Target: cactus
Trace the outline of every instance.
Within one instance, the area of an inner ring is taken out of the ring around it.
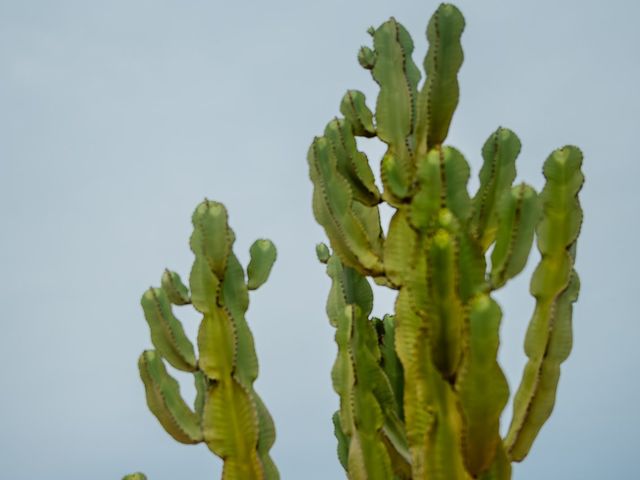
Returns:
[[[194,229],[190,242],[195,258],[187,288],[177,273],[165,270],[159,288],[149,288],[142,297],[141,302],[155,349],[142,352],[138,365],[145,389],[148,406],[165,430],[177,441],[186,444],[205,443],[210,450],[224,460],[223,480],[278,480],[280,474],[268,453],[275,440],[275,429],[272,419],[263,402],[253,388],[259,370],[252,335],[245,318],[249,303],[248,291],[257,289],[267,280],[276,256],[275,246],[268,240],[257,240],[250,249],[251,258],[247,271],[247,277],[232,249],[235,238],[227,220],[227,211],[222,204],[206,200],[196,208],[192,218]],[[174,316],[173,307],[191,304],[202,316],[197,337],[198,357],[179,320]],[[197,395],[192,408],[181,397],[178,383],[167,370],[165,362],[176,369],[193,374]],[[143,474],[132,474],[127,479],[145,479]]]
[[[373,113],[361,92],[349,89],[340,102],[340,113],[312,143],[307,156],[313,189],[313,214],[329,238],[330,247],[320,242],[315,249],[332,282],[325,310],[334,329],[338,353],[330,377],[341,402],[333,417],[338,459],[351,480],[506,480],[511,478],[511,463],[523,460],[553,409],[562,364],[572,350],[572,307],[578,298],[579,280],[574,267],[582,211],[577,197],[583,183],[581,150],[569,145],[552,152],[544,163],[545,186],[540,194],[524,182],[514,185],[520,142],[514,132],[500,126],[483,145],[479,189],[471,196],[467,189],[471,169],[461,152],[444,144],[459,98],[457,75],[464,57],[460,41],[465,21],[456,6],[441,4],[428,23],[429,48],[424,62],[425,80],[412,60],[413,44],[407,30],[393,18],[370,31],[374,44],[357,52],[360,65],[369,71],[380,88]],[[141,302],[155,348],[140,355],[139,366],[150,410],[173,439],[186,444],[204,443],[224,461],[223,480],[272,480],[280,477],[268,453],[275,440],[273,421],[253,386],[259,370],[252,336],[245,319],[249,291],[259,288],[268,278],[277,254],[272,242],[260,239],[251,246],[247,277],[232,249],[235,240],[223,205],[205,200],[193,214],[194,231],[190,243],[195,259],[187,287],[177,273],[165,269],[159,288],[149,288]],[[525,339],[527,363],[513,402],[513,417],[505,439],[500,434],[501,415],[510,397],[509,387],[497,359],[502,311],[492,295],[525,268],[534,239],[541,256],[529,288],[537,303]],[[371,316],[374,298],[369,279],[396,292],[395,311],[380,319]],[[358,147],[358,138],[379,138],[387,147],[380,164],[380,189],[366,156]],[[174,307],[192,305],[202,316],[195,349],[173,311]],[[193,375],[197,393],[193,407],[181,399],[178,382],[169,375],[166,364]],[[379,206],[385,201],[394,211],[387,229],[382,228]],[[139,472],[124,479],[146,479]]]
[[[479,188],[472,197],[466,189],[471,170],[461,152],[444,144],[459,96],[457,75],[464,58],[460,41],[465,21],[456,6],[441,4],[427,24],[429,47],[424,63],[426,78],[419,89],[421,73],[412,60],[413,43],[405,28],[393,18],[372,30],[373,47],[362,46],[357,59],[380,87],[373,113],[361,92],[349,89],[339,105],[343,118],[334,118],[312,143],[308,155],[315,218],[327,233],[331,248],[321,243],[315,249],[332,282],[326,312],[334,329],[338,352],[332,375],[334,388],[340,398],[340,408],[333,417],[340,461],[350,479],[468,479],[503,480],[511,477],[511,462],[523,460],[553,408],[561,365],[570,353],[572,305],[578,299],[579,281],[573,266],[582,214],[577,195],[583,184],[581,151],[570,145],[553,151],[543,164],[546,183],[540,195],[526,183],[515,184],[516,160],[521,146],[517,135],[505,128],[498,128],[483,145]],[[500,436],[500,417],[509,399],[509,386],[497,360],[502,312],[492,295],[525,268],[534,238],[542,257],[530,284],[536,305],[524,343],[528,361],[514,400],[514,413],[506,438]],[[370,317],[374,295],[366,278],[397,291],[394,313],[381,320]],[[379,167],[383,190],[379,191],[366,155],[358,149],[357,137],[376,137],[387,145]],[[384,201],[394,210],[387,230],[382,228],[378,204]]]

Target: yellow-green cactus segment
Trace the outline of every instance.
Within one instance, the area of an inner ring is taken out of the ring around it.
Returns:
[[[428,253],[428,284],[430,299],[430,307],[427,313],[429,334],[434,364],[445,378],[453,378],[460,364],[462,349],[463,324],[465,316],[465,310],[459,295],[458,245],[454,237],[444,229],[439,229],[430,242]]]
[[[248,276],[247,286],[249,290],[254,290],[258,288],[266,282],[276,259],[277,253],[275,245],[269,239],[259,239],[254,242],[250,248],[250,261],[247,270],[247,278]]]
[[[447,146],[432,149],[428,154],[418,159],[417,175],[418,191],[411,202],[410,219],[415,228],[422,229],[428,229],[436,219],[441,208],[448,208],[462,223],[468,218],[471,208],[471,201],[467,189],[467,184],[470,173],[468,164],[461,153],[457,150]]]
[[[462,14],[456,7],[450,4],[441,4],[431,18],[427,28],[428,51],[424,61],[424,67],[426,74],[426,80],[419,95],[418,104],[418,117],[416,131],[417,155],[422,156],[430,149],[443,143],[447,135],[452,117],[457,106],[459,95],[459,88],[457,75],[463,61],[463,53],[460,40],[465,24]]]
[[[366,104],[366,99],[364,94],[357,90],[348,90],[341,101],[340,108],[340,112],[343,114],[350,124],[354,135],[364,137],[374,137],[376,133],[375,127],[373,121],[373,114]]]
[[[491,257],[492,266],[490,275],[492,288],[496,289],[502,287],[506,282],[522,271],[526,264],[533,241],[535,227],[540,217],[540,204],[536,191],[531,187],[523,183],[514,187],[503,195],[498,208],[499,225],[496,237],[496,242]]]
[[[170,302],[175,305],[186,305],[191,303],[188,289],[182,281],[179,275],[175,272],[165,269],[162,276],[161,283],[161,287],[165,292]]]
[[[362,46],[359,50],[357,56],[359,64],[364,68],[368,70],[374,69],[375,61],[376,56],[374,51],[370,48],[366,46]]]
[[[124,476],[122,480],[147,480],[147,476],[142,473],[138,472],[138,473],[131,474]]]
[[[251,400],[250,392],[232,377],[227,376],[209,386],[203,416],[203,428],[205,441],[210,450],[224,460],[222,480],[260,480],[265,478],[264,470],[258,456],[256,447],[258,440],[258,421],[255,410],[255,406]]]
[[[390,222],[388,233],[384,246],[384,260],[385,274],[390,282],[394,285],[399,286],[403,284],[405,274],[413,268],[411,253],[415,250],[418,234],[410,225],[406,208],[402,208],[395,212]]]
[[[521,149],[521,144],[519,139],[511,130],[500,127],[489,137],[482,148],[483,164],[479,174],[480,184],[479,188],[473,199],[473,213],[470,227],[473,235],[480,244],[484,252],[494,242],[498,227],[498,207],[502,197],[511,187],[516,175],[515,161]]]
[[[366,274],[377,276],[383,274],[382,255],[382,243],[380,235],[372,237],[360,220],[353,210],[353,199],[349,183],[338,173],[335,156],[331,152],[329,141],[325,137],[315,138],[309,151],[308,158],[311,179],[314,185],[313,209],[316,220],[324,227],[333,248],[345,264]]]
[[[145,317],[150,328],[152,343],[159,352],[171,365],[180,370],[192,372],[196,370],[196,362],[194,348],[191,342],[187,337],[181,323],[173,314],[168,296],[162,288],[149,288],[142,296],[141,303]]]
[[[380,89],[376,104],[376,120],[377,136],[390,146],[383,162],[383,182],[386,190],[390,188],[392,197],[406,198],[409,194],[415,168],[413,162],[410,146],[413,142],[410,138],[415,120],[415,105],[417,84],[420,78],[420,74],[411,57],[413,44],[407,32],[393,17],[374,31],[375,62],[372,69],[373,78],[379,84]]]
[[[479,295],[470,303],[465,343],[465,356],[456,380],[456,388],[459,398],[464,420],[464,436],[463,447],[467,470],[475,477],[481,473],[488,470],[493,463],[496,455],[496,450],[501,443],[499,427],[501,413],[509,398],[509,388],[505,377],[497,361],[501,313],[499,305],[487,295]]]
[[[514,400],[514,414],[505,443],[510,459],[520,461],[526,456],[538,432],[551,413],[555,400],[555,394],[560,372],[560,365],[570,353],[572,338],[571,327],[572,305],[577,299],[579,288],[578,276],[573,268],[575,259],[576,243],[582,220],[582,212],[578,198],[584,179],[581,170],[582,154],[576,147],[568,146],[553,152],[546,160],[543,171],[547,181],[540,196],[543,211],[542,218],[536,229],[537,242],[542,258],[532,278],[530,290],[536,301],[536,307],[526,335],[525,349],[528,359],[520,386]]]
[[[140,375],[145,387],[147,402],[150,409],[164,428],[173,438],[182,443],[189,444],[199,443],[203,440],[203,436],[198,415],[194,413],[182,399],[178,382],[170,376],[165,367],[162,358],[153,349],[142,352],[138,363]]]
[[[337,170],[344,179],[348,181],[354,200],[368,206],[374,206],[381,202],[380,193],[375,183],[375,179],[366,155],[358,150],[351,122],[345,119],[336,118],[327,124],[324,134],[330,145],[332,153],[335,158]]]

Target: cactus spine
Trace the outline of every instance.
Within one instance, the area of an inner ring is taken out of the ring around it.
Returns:
[[[196,209],[192,218],[194,228],[190,243],[195,259],[189,278],[189,288],[183,284],[177,273],[166,270],[162,276],[160,288],[150,288],[143,296],[141,302],[155,349],[143,352],[139,360],[139,371],[145,387],[148,406],[165,430],[177,441],[187,444],[205,442],[209,449],[224,460],[223,480],[277,480],[280,475],[268,452],[275,441],[275,430],[271,416],[252,386],[259,372],[252,335],[245,318],[249,303],[248,291],[258,288],[267,280],[276,256],[275,246],[268,240],[257,240],[250,249],[251,259],[245,280],[245,272],[233,252],[234,234],[228,224],[226,208],[220,203],[205,200]],[[192,305],[202,316],[197,338],[198,357],[179,320],[174,316],[173,306]],[[165,361],[178,370],[192,373],[197,392],[193,409],[181,397],[178,383],[167,371]],[[124,478],[145,479],[143,474],[134,474]]]
[[[499,127],[483,145],[479,189],[472,197],[466,189],[471,170],[461,152],[444,144],[458,100],[458,72],[464,59],[460,41],[465,21],[456,6],[441,4],[426,28],[429,49],[424,62],[426,78],[419,89],[421,73],[412,60],[413,43],[407,31],[393,18],[372,30],[373,48],[362,46],[357,59],[380,87],[373,113],[361,92],[349,89],[339,105],[343,117],[329,121],[323,135],[313,139],[308,155],[315,218],[325,230],[332,246],[317,245],[318,258],[325,264],[332,283],[326,311],[335,330],[338,354],[332,373],[334,387],[340,398],[340,410],[333,416],[340,460],[350,479],[468,479],[503,480],[511,477],[511,462],[523,460],[553,408],[561,365],[570,352],[572,306],[578,297],[579,283],[574,267],[576,244],[583,216],[577,196],[583,182],[581,151],[570,145],[554,151],[544,163],[545,186],[540,195],[528,184],[514,184],[520,141],[512,131]],[[509,399],[509,387],[497,360],[502,311],[491,295],[524,269],[535,237],[542,258],[531,280],[531,292],[537,302],[524,344],[528,362],[514,400],[514,415],[506,439],[500,438],[500,416]],[[370,317],[374,295],[366,278],[398,291],[394,313],[381,320]],[[366,155],[358,150],[357,137],[377,137],[388,146],[379,166],[383,189],[379,191]],[[395,209],[385,236],[378,205],[383,201]]]

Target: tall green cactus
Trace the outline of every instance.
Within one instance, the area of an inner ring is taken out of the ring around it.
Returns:
[[[577,196],[583,184],[581,151],[569,145],[552,152],[542,167],[546,183],[540,195],[527,183],[514,184],[520,141],[512,131],[499,127],[483,145],[479,188],[472,196],[466,189],[471,170],[461,152],[444,144],[459,97],[457,76],[464,57],[460,41],[465,21],[456,7],[442,3],[426,28],[429,47],[424,63],[425,80],[412,60],[413,44],[408,32],[393,18],[370,31],[374,47],[361,47],[357,59],[380,87],[374,114],[360,91],[348,90],[339,105],[343,117],[331,120],[309,148],[308,161],[313,187],[313,214],[328,235],[332,249],[321,243],[315,249],[332,282],[325,310],[335,331],[337,357],[330,376],[341,403],[333,418],[339,460],[351,480],[506,480],[511,478],[511,462],[524,460],[553,407],[562,363],[570,353],[572,338],[572,307],[578,297],[579,281],[574,266],[582,212]],[[228,225],[226,209],[219,203],[203,201],[193,215],[194,230],[190,244],[195,257],[187,288],[176,273],[165,270],[159,288],[150,288],[141,299],[155,349],[143,352],[138,363],[149,407],[166,431],[182,444],[204,443],[224,461],[223,480],[272,480],[280,477],[268,453],[275,439],[274,423],[253,386],[259,370],[252,336],[245,319],[249,292],[266,282],[277,253],[270,240],[255,241],[246,275],[233,251],[234,235]],[[509,386],[497,360],[502,312],[492,294],[525,268],[534,239],[542,257],[529,286],[536,303],[524,344],[528,361],[514,400],[513,417],[505,439],[500,434],[501,415],[509,399]],[[364,153],[358,149],[358,137],[377,137],[388,146],[380,164],[381,190]],[[372,319],[373,291],[367,278],[396,291],[395,313]],[[191,304],[202,316],[195,349],[173,311],[174,307]],[[165,364],[193,374],[197,392],[193,408],[181,398],[178,382],[169,375]],[[387,229],[382,228],[378,207],[384,200],[394,211]],[[146,479],[139,472],[124,479]]]
[[[335,390],[340,395],[340,409],[334,416],[339,458],[350,479],[509,479],[512,461],[522,461],[553,408],[561,364],[570,352],[572,305],[578,296],[579,282],[574,267],[576,246],[582,215],[577,196],[583,182],[580,150],[568,145],[553,152],[544,163],[545,187],[540,195],[528,184],[514,185],[520,142],[512,131],[499,127],[483,145],[479,189],[472,197],[466,188],[471,171],[461,152],[444,143],[459,98],[457,74],[464,58],[460,41],[465,21],[456,6],[441,4],[426,28],[429,47],[424,63],[426,78],[419,89],[420,73],[412,59],[413,43],[406,30],[393,18],[371,31],[374,48],[362,47],[357,58],[380,87],[374,113],[366,105],[364,93],[349,89],[339,107],[344,117],[331,120],[322,136],[315,138],[308,154],[315,217],[329,238],[333,254],[323,243],[316,249],[332,281],[326,312],[335,329],[338,354],[332,375]],[[509,386],[497,360],[502,311],[491,295],[524,269],[535,236],[542,257],[530,284],[536,305],[524,345],[528,360],[519,389],[515,395],[513,419],[505,440],[500,437],[500,416],[509,399]],[[373,296],[366,277],[397,291],[395,313],[382,320],[370,318]],[[357,137],[377,137],[388,146],[380,164],[381,194],[364,153],[358,150]],[[394,214],[386,231],[381,226],[378,205],[383,200],[393,208]]]
[[[139,360],[139,371],[145,387],[148,406],[164,428],[175,440],[186,444],[205,443],[212,452],[224,460],[223,480],[278,480],[279,472],[268,453],[275,440],[274,423],[263,402],[252,387],[259,372],[252,334],[244,317],[249,304],[248,291],[256,289],[267,280],[276,256],[275,246],[268,240],[257,240],[250,249],[251,258],[245,280],[245,272],[233,252],[234,234],[228,224],[226,210],[222,204],[206,200],[196,208],[192,218],[194,228],[190,243],[195,258],[187,288],[176,273],[166,270],[162,276],[160,288],[150,288],[143,296],[141,302],[155,349],[144,351]],[[197,337],[198,357],[179,320],[174,315],[172,307],[190,304],[202,315]],[[175,368],[193,374],[197,395],[192,409],[181,397],[178,383],[167,371],[165,361]],[[141,473],[124,478],[145,478]]]

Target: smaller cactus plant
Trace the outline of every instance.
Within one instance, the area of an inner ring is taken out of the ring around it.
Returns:
[[[206,200],[196,208],[192,218],[194,230],[189,243],[195,256],[187,287],[177,273],[165,269],[159,288],[150,288],[143,294],[141,303],[155,349],[144,351],[138,361],[140,375],[144,384],[148,406],[165,430],[178,442],[189,444],[205,443],[212,452],[224,460],[223,479],[278,480],[279,473],[268,452],[275,441],[275,429],[270,413],[252,386],[258,375],[258,364],[252,335],[245,318],[249,303],[249,290],[255,290],[266,282],[276,257],[276,248],[270,240],[259,239],[251,246],[247,277],[233,250],[234,234],[228,224],[227,211],[222,204]],[[173,311],[174,306],[192,305],[202,316],[197,338],[198,354]],[[168,373],[165,362],[178,370],[193,374],[197,395],[192,408],[181,397],[178,382]],[[141,473],[124,477],[130,480],[146,479]]]

